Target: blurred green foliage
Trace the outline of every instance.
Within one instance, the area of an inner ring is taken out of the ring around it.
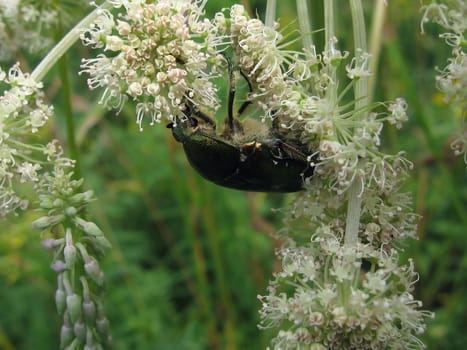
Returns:
[[[189,166],[181,149],[164,125],[146,126],[143,132],[138,131],[132,106],[128,105],[118,117],[96,106],[97,94],[87,90],[84,77],[73,74],[79,70],[79,57],[90,57],[83,48],[77,47],[69,59],[74,109],[82,171],[87,187],[95,191],[98,199],[89,211],[112,241],[113,249],[103,262],[107,280],[106,305],[116,349],[264,349],[271,334],[257,329],[259,304],[256,295],[264,293],[271,273],[279,268],[273,250],[279,243],[269,235],[281,226],[281,213],[270,209],[283,207],[289,196],[244,193],[218,187],[201,179]],[[450,50],[439,37],[436,26],[427,26],[427,35],[420,35],[419,1],[390,0],[385,24],[375,100],[385,100],[403,96],[409,103],[410,122],[401,130],[386,128],[383,146],[392,153],[404,150],[415,166],[407,189],[413,192],[415,209],[420,216],[419,240],[406,242],[405,257],[414,257],[420,280],[416,287],[416,298],[422,300],[425,308],[437,312],[435,317],[422,339],[430,349],[464,349],[467,343],[465,328],[467,320],[467,246],[465,206],[467,195],[465,166],[460,158],[455,158],[448,146],[459,130],[460,117],[454,106],[444,104],[434,84],[435,66],[444,66]],[[49,268],[51,257],[40,245],[40,236],[27,225],[32,219],[29,214],[1,223],[0,238],[0,349],[58,349],[59,318],[54,307],[55,274]],[[58,77],[49,76],[45,87],[59,117],[64,109]],[[280,4],[280,22],[285,25],[295,18],[294,7]],[[64,119],[51,122],[49,133],[65,139]],[[213,13],[234,1],[208,1],[207,13]],[[251,13],[263,14],[265,1],[250,1]],[[343,20],[339,33],[343,35],[342,44],[351,41],[346,30],[348,18]]]

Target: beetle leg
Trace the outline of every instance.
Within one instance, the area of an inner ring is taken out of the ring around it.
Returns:
[[[231,140],[233,134],[239,133],[243,133],[243,128],[240,121],[235,118],[233,113],[233,109],[235,98],[236,88],[234,72],[233,66],[230,60],[227,59],[228,64],[229,78],[229,84],[228,107],[228,114],[226,122],[226,127],[224,131],[223,136]]]
[[[283,141],[278,141],[278,144],[276,149],[277,153],[278,154],[275,154],[271,152],[273,156],[279,159],[288,159],[286,158],[306,161],[307,157],[305,153],[302,152],[299,148],[294,145],[287,143]]]
[[[245,100],[238,110],[238,114],[241,115],[252,102],[250,99]],[[241,69],[240,72],[240,73],[247,83],[249,88],[249,93],[251,93],[253,91],[252,86],[250,81],[246,75]]]
[[[189,112],[187,116],[190,123],[193,127],[196,127],[198,123],[196,122],[198,122],[196,118],[198,118],[202,120],[206,123],[210,125],[214,129],[216,128],[216,124],[214,120],[194,106],[191,103],[187,102],[186,105],[188,109],[188,113]]]

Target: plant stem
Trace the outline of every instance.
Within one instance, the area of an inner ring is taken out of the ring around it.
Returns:
[[[360,61],[360,57],[367,52],[367,44],[365,23],[363,10],[361,0],[350,0],[350,5],[352,17],[354,40],[354,47],[355,57],[359,63]],[[368,77],[361,77],[356,83],[354,88],[355,94],[355,109],[360,111],[360,108],[369,104],[368,85]]]
[[[62,54],[64,55],[59,59],[58,63],[61,85],[61,93],[64,109],[66,125],[66,131],[70,157],[75,160],[74,172],[73,176],[78,179],[81,178],[80,158],[75,135],[74,117],[73,112],[71,99],[70,82],[68,68],[68,58],[66,54]],[[57,33],[60,38],[63,32],[62,20],[60,16],[58,23],[58,28]]]
[[[382,34],[382,29],[384,22],[386,10],[386,5],[384,4],[384,0],[377,0],[373,14],[373,19],[371,27],[369,48],[369,52],[371,55],[370,67],[370,71],[373,74],[369,77],[368,84],[368,100],[369,102],[373,101],[376,74],[378,67],[379,60],[381,49],[382,42],[381,38]]]
[[[276,17],[276,0],[267,0],[265,20],[265,25],[271,27],[272,27],[275,21]]]
[[[80,33],[79,29],[87,27],[100,13],[101,10],[111,8],[112,4],[106,2],[97,8],[82,20],[73,28],[66,35],[47,55],[39,64],[34,70],[31,74],[31,78],[32,78],[38,82],[41,81],[48,72],[55,64],[65,53],[79,38]]]
[[[358,242],[358,232],[360,219],[361,209],[362,196],[363,188],[362,179],[357,175],[353,181],[347,193],[348,195],[348,202],[346,223],[346,227],[344,241],[345,245],[355,246]]]
[[[331,57],[333,55],[335,35],[334,0],[323,0],[324,4],[325,42],[325,47],[324,51]],[[327,97],[332,105],[337,106],[337,84],[332,85],[327,91]],[[337,67],[330,65],[330,80],[336,82],[337,80]]]
[[[363,189],[362,179],[358,174],[354,179],[348,191],[348,202],[346,224],[344,244],[355,246],[358,242],[358,233],[361,211],[362,194]],[[361,61],[360,57],[367,52],[366,32],[364,16],[361,0],[350,0],[350,5],[352,17],[354,40],[354,46],[355,56],[357,63]],[[354,87],[355,111],[361,110],[369,104],[368,81],[368,77],[362,77],[356,81]]]
[[[309,15],[308,8],[306,0],[297,0],[297,10],[298,20],[304,49],[310,49],[313,45],[313,39],[311,35],[312,29],[311,17]]]

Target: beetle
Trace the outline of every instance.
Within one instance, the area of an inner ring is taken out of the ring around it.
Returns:
[[[314,168],[311,166],[304,148],[283,139],[275,130],[258,121],[248,126],[252,122],[247,119],[243,122],[233,116],[233,110],[235,87],[233,80],[233,71],[229,65],[230,85],[228,104],[228,115],[226,119],[224,131],[219,134],[216,130],[216,124],[213,119],[201,111],[190,102],[185,102],[186,112],[186,120],[177,120],[167,126],[171,129],[175,140],[182,144],[187,158],[191,166],[204,178],[218,185],[239,190],[262,192],[279,192],[284,193],[302,190],[305,178],[312,176]],[[246,100],[239,110],[240,115],[252,101]],[[251,86],[247,78],[242,74],[246,79],[251,91]]]

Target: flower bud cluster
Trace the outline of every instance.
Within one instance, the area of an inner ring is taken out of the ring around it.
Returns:
[[[116,17],[105,9],[90,28],[82,33],[81,37],[84,44],[97,48],[104,48],[104,53],[95,58],[83,60],[82,72],[89,74],[88,85],[93,89],[101,86],[105,89],[100,102],[110,108],[121,109],[125,101],[129,98],[137,101],[137,122],[142,129],[143,118],[148,117],[151,125],[165,119],[173,122],[176,116],[183,115],[186,101],[216,110],[219,103],[216,95],[217,89],[211,80],[215,75],[215,67],[223,61],[216,48],[218,44],[217,26],[207,20],[201,21],[199,17],[203,10],[198,1],[162,0],[152,3],[142,0],[112,1],[113,6],[122,12]]]
[[[36,220],[30,225],[49,237],[44,239],[43,246],[54,252],[54,260],[50,267],[58,274],[58,284],[55,297],[58,314],[63,317],[63,322],[60,339],[61,348],[73,349],[79,346],[87,346],[91,349],[98,344],[107,346],[111,341],[108,326],[101,326],[108,323],[104,313],[101,300],[99,296],[104,286],[104,273],[98,260],[110,247],[110,243],[96,224],[82,218],[82,212],[94,198],[92,191],[80,192],[82,180],[72,180],[72,173],[68,173],[57,167],[52,173],[44,175],[43,184],[39,191],[39,207],[48,214]],[[55,238],[58,232],[64,232],[64,237]]]

